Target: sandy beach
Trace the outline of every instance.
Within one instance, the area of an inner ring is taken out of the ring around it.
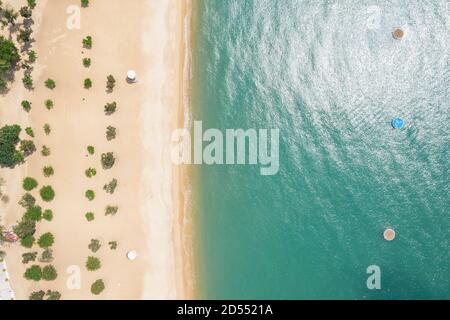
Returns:
[[[0,204],[1,224],[8,227],[20,219],[24,211],[17,203],[25,192],[22,188],[22,180],[26,177],[34,177],[40,185],[52,185],[57,195],[52,202],[42,203],[37,189],[31,192],[43,209],[51,209],[55,215],[51,222],[43,221],[38,224],[37,236],[50,231],[55,237],[53,265],[57,268],[58,278],[54,281],[29,282],[22,276],[29,265],[23,264],[21,255],[29,250],[17,244],[6,246],[8,270],[17,299],[28,299],[31,292],[38,290],[58,290],[62,295],[62,299],[184,299],[193,297],[192,256],[189,218],[184,208],[186,171],[172,164],[170,156],[172,131],[184,122],[184,98],[186,94],[186,54],[189,43],[186,39],[191,7],[190,1],[171,0],[167,1],[134,0],[125,4],[118,0],[95,0],[86,8],[81,8],[81,28],[69,29],[67,23],[74,11],[70,0],[41,0],[35,11],[34,48],[38,57],[33,73],[35,88],[31,91],[24,89],[18,74],[8,94],[0,96],[0,126],[16,123],[34,129],[37,151],[24,164],[11,169],[1,168],[0,175],[5,181],[4,191],[10,200]],[[104,171],[100,161],[101,153],[113,152],[116,158],[114,168]],[[101,259],[101,268],[93,272],[87,271],[85,265],[88,255]],[[107,288],[97,297],[90,292],[91,284],[101,278]],[[118,186],[114,194],[107,194],[102,187],[113,179],[117,179]],[[111,115],[104,115],[104,104],[117,101],[117,111]],[[106,92],[106,77],[111,74],[117,81],[113,92]],[[98,239],[102,246],[94,255],[88,248],[91,239]],[[80,271],[80,288],[74,288],[70,285],[75,269]],[[116,127],[117,137],[109,142],[105,135],[107,126]],[[127,83],[126,75],[129,69],[137,70],[137,83]],[[28,114],[21,109],[20,103],[24,98],[32,102],[32,110]],[[88,35],[93,37],[92,49],[82,48],[82,39]],[[56,173],[50,177],[43,177],[42,168],[50,164]],[[116,216],[105,216],[105,206],[118,206]],[[49,78],[56,80],[56,88],[50,91],[43,83]],[[138,254],[136,261],[128,261],[126,253],[134,249]],[[92,178],[85,177],[85,169],[93,167],[98,173]],[[97,194],[93,201],[86,200],[85,193],[89,188]],[[51,149],[51,156],[43,157],[40,152],[43,144]],[[43,104],[46,99],[54,100],[54,108],[48,111]],[[94,85],[88,90],[83,87],[83,80],[89,77]],[[84,216],[88,212],[95,213],[95,220],[89,223]],[[87,69],[82,63],[82,58],[90,58],[93,64]],[[48,123],[51,127],[50,136],[44,133],[43,126]],[[112,251],[107,244],[117,240],[118,248]],[[95,155],[89,155],[86,146],[95,146]]]

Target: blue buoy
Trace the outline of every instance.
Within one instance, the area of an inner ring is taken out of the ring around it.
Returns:
[[[399,118],[394,118],[391,123],[393,128],[396,129],[402,129],[404,127],[405,123],[403,119]]]

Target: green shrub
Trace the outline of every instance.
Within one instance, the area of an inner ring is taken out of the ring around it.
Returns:
[[[52,187],[50,186],[44,186],[40,191],[40,195],[43,201],[44,200],[45,202],[49,202],[53,200],[55,196],[55,193]]]
[[[30,112],[31,110],[31,103],[28,101],[25,100],[21,102],[21,105],[23,109],[27,112]]]
[[[117,179],[113,179],[108,183],[104,185],[103,189],[109,194],[113,194],[115,191],[118,185],[118,183]]]
[[[24,194],[19,202],[19,205],[27,209],[32,207],[35,205],[36,201],[36,199],[29,193],[25,193],[27,194]]]
[[[44,131],[47,136],[51,133],[51,128],[49,124],[45,124],[43,128],[44,128]]]
[[[17,225],[13,227],[13,230],[19,238],[25,238],[25,237],[34,235],[36,231],[36,222],[32,220],[28,220],[23,218]]]
[[[89,249],[94,253],[95,253],[101,248],[101,244],[99,240],[95,239],[91,239],[91,241],[89,245],[88,246]]]
[[[104,111],[106,115],[111,115],[115,113],[117,109],[117,103],[115,102],[110,102],[112,103],[107,103],[104,107]]]
[[[87,150],[90,155],[93,155],[95,152],[95,148],[93,146],[89,146],[88,145]]]
[[[19,149],[25,157],[26,157],[32,154],[36,151],[36,147],[33,141],[29,140],[21,140],[20,142]]]
[[[89,178],[90,178],[94,177],[97,173],[95,168],[89,168],[85,170],[85,175]]]
[[[45,145],[42,147],[41,154],[41,155],[45,157],[50,156],[51,152],[50,148]]]
[[[27,3],[30,8],[33,9],[36,7],[36,0],[27,0]]]
[[[42,218],[49,222],[53,220],[53,211],[49,209],[48,209],[44,211],[42,216],[44,217]]]
[[[118,210],[118,206],[112,206],[108,205],[105,209],[105,214],[106,216],[111,215],[113,216],[117,214]]]
[[[27,6],[24,6],[20,8],[19,12],[22,17],[26,19],[31,18],[32,14],[32,10],[31,8]]]
[[[107,244],[109,244],[111,250],[116,250],[118,246],[118,242],[116,241],[111,241]]]
[[[114,89],[116,82],[115,78],[111,75],[110,74],[107,78],[107,84],[106,86],[108,91],[112,91]]]
[[[91,66],[91,59],[89,58],[84,58],[83,61],[83,66],[87,68]]]
[[[53,167],[49,166],[47,166],[43,168],[43,173],[45,177],[49,177],[53,175],[54,175],[54,171]]]
[[[42,249],[48,248],[52,246],[54,242],[54,238],[53,234],[49,233],[44,233],[38,240],[38,244]]]
[[[106,169],[111,169],[114,165],[116,160],[113,153],[111,152],[107,152],[109,153],[103,153],[101,156],[101,161],[103,169],[108,170]]]
[[[22,80],[23,83],[25,88],[28,89],[32,89],[33,87],[33,80],[30,73],[26,72],[25,72],[23,77]]]
[[[33,63],[36,62],[37,58],[37,55],[35,51],[31,50],[27,52],[28,56],[28,61],[29,63]]]
[[[27,127],[25,130],[25,131],[30,137],[34,138],[34,133],[32,128],[31,127]]]
[[[46,294],[47,298],[47,300],[60,300],[61,298],[61,293],[57,292],[59,291],[54,291],[48,290]]]
[[[50,248],[46,248],[42,253],[40,259],[39,257],[39,262],[46,263],[50,263],[54,260],[53,255],[53,250]]]
[[[40,281],[42,277],[42,271],[41,267],[37,265],[33,265],[27,269],[24,275],[24,276],[27,280]]]
[[[55,81],[51,79],[47,79],[45,82],[45,86],[50,89],[52,90],[56,87],[56,83]]]
[[[90,89],[92,86],[92,80],[88,78],[84,80],[84,88],[86,89]]]
[[[90,36],[86,36],[83,40],[83,45],[84,47],[89,49],[92,48],[93,42],[92,37]]]
[[[44,300],[45,292],[43,290],[39,290],[41,291],[32,292],[30,296],[29,295],[29,300],[33,300],[37,301],[40,300]]]
[[[86,263],[86,267],[88,271],[95,271],[101,268],[101,263],[99,259],[95,257],[91,256],[90,255],[87,259]]]
[[[37,256],[37,252],[28,252],[30,253],[26,253],[22,254],[22,263],[24,264],[28,264],[30,262],[34,262],[36,260]]]
[[[88,190],[85,192],[85,196],[89,201],[93,201],[95,198],[95,192],[92,190]]]
[[[6,125],[0,129],[0,167],[13,167],[23,161],[24,155],[18,150],[16,148],[20,141],[19,134],[20,136],[21,128],[19,125]]]
[[[54,108],[54,103],[51,99],[47,99],[45,102],[45,107],[49,110],[50,110]]]
[[[105,287],[104,281],[100,279],[100,280],[95,281],[91,286],[91,291],[94,295],[98,295],[100,294],[104,291]]]
[[[38,186],[38,183],[34,178],[28,177],[23,180],[23,187],[26,191],[30,191],[34,189]]]
[[[90,222],[94,220],[95,218],[95,217],[94,213],[90,212],[89,212],[85,214],[85,217],[88,222]]]
[[[81,0],[81,6],[84,7],[88,7],[89,5],[89,0]]]
[[[47,281],[52,281],[56,279],[57,277],[57,272],[54,266],[50,265],[46,265],[42,270],[42,279],[46,280]]]
[[[116,128],[111,126],[108,126],[106,132],[106,137],[108,141],[110,141],[116,138]]]
[[[20,243],[23,247],[28,248],[32,248],[33,244],[34,246],[35,238],[32,236],[26,236],[26,237],[21,239]]]
[[[24,216],[25,218],[25,219],[34,221],[38,222],[41,221],[42,217],[42,211],[41,207],[37,206],[33,206],[26,211]]]

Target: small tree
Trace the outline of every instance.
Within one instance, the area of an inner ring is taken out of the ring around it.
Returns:
[[[25,193],[27,194],[24,194],[19,202],[19,205],[27,209],[32,207],[35,205],[36,201],[36,199],[29,193]]]
[[[23,76],[22,81],[23,83],[25,88],[30,90],[33,89],[33,80],[30,73],[27,71],[26,71]]]
[[[22,238],[20,242],[23,247],[28,248],[32,248],[33,244],[34,246],[35,238],[32,236],[27,236],[23,238]]]
[[[52,79],[48,78],[50,79],[48,79],[45,81],[45,85],[47,88],[52,90],[56,88],[56,82]]]
[[[117,108],[117,103],[115,102],[111,102],[113,103],[108,103],[104,106],[104,110],[106,115],[111,115],[115,113]]]
[[[91,59],[89,58],[85,58],[81,61],[83,62],[83,66],[87,68],[91,66]]]
[[[114,165],[116,160],[113,153],[111,152],[107,152],[109,153],[103,153],[101,156],[101,161],[103,169],[108,170],[106,169],[111,169]]]
[[[117,179],[114,179],[109,182],[110,183],[105,184],[103,188],[107,193],[112,194],[114,193],[117,187],[118,183]]]
[[[101,248],[101,244],[99,240],[95,239],[91,239],[90,244],[89,243],[88,248],[94,253],[95,253]]]
[[[115,86],[116,82],[115,78],[111,75],[110,74],[107,78],[107,82],[106,86],[108,91],[111,92],[112,92]]]
[[[110,250],[116,250],[118,246],[118,242],[116,241],[111,241],[108,243],[110,247]]]
[[[31,36],[33,32],[32,28],[26,27],[24,29],[20,29],[17,37],[17,41],[24,43],[28,43],[32,40]]]
[[[59,291],[54,291],[48,290],[46,294],[47,298],[47,300],[60,300],[61,298],[61,293],[57,292]]]
[[[43,219],[44,219],[49,222],[53,220],[53,211],[49,209],[48,209],[44,211],[42,215]]]
[[[36,151],[36,147],[33,141],[29,140],[21,140],[20,143],[19,148],[25,157],[29,156],[35,152]]]
[[[41,151],[41,155],[45,157],[50,156],[51,152],[50,148],[45,145],[44,144]]]
[[[23,185],[23,189],[27,191],[30,191],[34,189],[38,186],[38,181],[37,183],[36,179],[29,177],[28,177],[24,179],[22,185]]]
[[[93,201],[95,198],[95,192],[92,190],[88,190],[85,192],[85,196],[89,201]]]
[[[43,290],[39,290],[41,291],[32,292],[30,296],[29,295],[29,300],[44,300],[45,292]]]
[[[30,262],[34,262],[36,260],[37,256],[37,252],[28,252],[30,253],[26,253],[22,254],[22,263],[24,264],[28,264]]]
[[[53,167],[49,166],[47,166],[43,168],[43,173],[45,177],[49,177],[53,175],[54,175],[54,171]]]
[[[22,219],[17,225],[13,227],[13,230],[16,235],[20,238],[25,238],[25,237],[34,235],[36,231],[36,222],[32,220]]]
[[[108,126],[106,132],[106,137],[108,141],[110,141],[116,138],[116,128],[111,126]]]
[[[53,250],[50,248],[46,248],[42,253],[40,259],[39,257],[39,262],[44,263],[49,263],[53,262],[54,259],[53,254]]]
[[[49,233],[45,233],[39,238],[38,243],[39,246],[44,249],[48,248],[52,246],[54,242],[54,238],[53,234]]]
[[[105,287],[104,281],[100,279],[100,280],[95,281],[91,286],[91,291],[94,295],[98,295],[100,294],[104,291]]]
[[[88,222],[90,222],[94,220],[95,218],[95,217],[94,213],[90,212],[89,212],[85,214],[85,217]]]
[[[32,17],[32,9],[30,7],[26,6],[22,7],[21,7],[19,11],[20,15],[24,18],[27,19]]]
[[[88,7],[89,5],[89,0],[81,0],[81,6],[84,7]]]
[[[32,128],[31,127],[27,127],[25,130],[26,134],[33,138],[34,138],[34,132]]]
[[[44,133],[48,136],[51,132],[51,128],[49,124],[45,124],[43,128],[44,129]]]
[[[24,275],[24,277],[28,280],[36,281],[36,282],[41,280],[42,276],[42,271],[41,267],[37,265],[33,265],[27,269]]]
[[[118,206],[112,206],[108,205],[105,209],[105,214],[106,216],[110,215],[113,216],[117,214],[118,210]]]
[[[30,112],[31,110],[31,103],[28,101],[25,100],[21,102],[21,105],[23,109],[27,112]]]
[[[29,208],[25,213],[24,218],[25,216],[25,219],[34,221],[38,222],[41,221],[42,217],[42,211],[41,207],[37,206],[36,206]]]
[[[86,263],[86,267],[88,271],[95,271],[101,268],[101,263],[99,259],[95,257],[91,256],[90,255],[87,259]]]
[[[33,9],[36,7],[36,0],[27,0],[27,3],[30,8]]]
[[[50,186],[44,186],[40,191],[40,195],[43,201],[44,200],[45,202],[49,202],[53,200],[55,196],[55,193],[52,187]]]
[[[97,173],[95,168],[89,168],[85,170],[85,175],[89,178],[90,178],[94,177]]]
[[[54,103],[51,99],[47,99],[45,102],[45,107],[49,110],[50,110],[54,108]]]
[[[46,265],[42,270],[42,279],[46,280],[47,281],[54,281],[57,277],[57,272],[54,266],[50,265]]]
[[[93,146],[89,146],[88,145],[87,150],[90,155],[93,155],[95,152],[95,148]]]
[[[92,80],[88,78],[84,80],[84,88],[86,89],[90,89],[92,86]]]
[[[28,61],[29,63],[33,63],[36,62],[37,58],[37,55],[35,51],[31,50],[27,52],[28,56]]]
[[[86,48],[91,49],[93,44],[93,41],[91,36],[87,36],[83,39],[82,43],[83,41],[83,46]]]

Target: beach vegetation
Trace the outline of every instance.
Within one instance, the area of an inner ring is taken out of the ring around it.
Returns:
[[[46,101],[45,99],[45,107],[49,110],[53,109],[54,107],[54,103],[51,99],[47,99]]]
[[[114,206],[108,205],[105,209],[105,214],[106,216],[110,215],[113,216],[117,214],[118,210],[118,206]]]
[[[34,83],[32,78],[30,72],[26,71],[22,79],[23,84],[26,89],[33,89],[33,87]]]
[[[48,233],[43,234],[38,240],[38,244],[41,248],[45,249],[50,247],[52,246],[54,242],[54,238],[53,234],[48,232]]]
[[[31,50],[27,52],[28,57],[28,61],[29,63],[33,63],[36,62],[37,58],[37,55],[35,51]]]
[[[28,264],[30,262],[34,262],[36,260],[38,252],[29,252],[27,253],[22,254],[22,263],[24,264]]]
[[[29,193],[25,193],[22,197],[18,204],[23,207],[27,209],[32,207],[36,204],[36,200],[34,196],[33,196]]]
[[[95,218],[95,216],[93,212],[89,212],[85,214],[85,217],[88,222],[90,222],[94,220]]]
[[[111,169],[114,165],[116,160],[113,152],[109,152],[107,153],[103,153],[101,156],[101,161],[103,169],[108,170],[106,169]]]
[[[20,14],[23,18],[28,19],[32,17],[32,10],[31,8],[27,6],[24,6],[20,8],[19,12]]]
[[[43,174],[45,177],[49,177],[54,175],[54,170],[52,166],[45,166],[43,169]]]
[[[53,250],[50,248],[46,248],[42,253],[40,259],[39,257],[39,262],[44,263],[49,263],[53,262],[54,259],[53,254]]]
[[[86,177],[90,178],[94,177],[97,173],[96,169],[94,168],[89,168],[85,170],[85,173]]]
[[[2,13],[4,20],[2,20],[2,23],[5,25],[12,24],[10,25],[15,26],[16,21],[19,15],[18,11],[17,13],[13,8],[3,8],[1,13]]]
[[[101,248],[101,244],[99,240],[95,239],[91,239],[90,244],[89,242],[88,248],[94,253],[95,253]]]
[[[29,300],[34,300],[38,301],[40,300],[44,300],[45,292],[43,290],[39,290],[39,291],[32,292],[29,297]]]
[[[89,0],[81,0],[81,6],[84,7],[88,7],[89,5]]]
[[[107,78],[107,84],[106,86],[108,91],[111,92],[112,92],[116,84],[116,81],[113,75],[109,75]]]
[[[43,212],[42,217],[44,220],[49,221],[49,222],[53,220],[53,211],[49,209],[48,209]]]
[[[52,265],[46,265],[42,270],[42,279],[48,281],[54,281],[57,277],[57,272],[54,266]]]
[[[86,269],[89,271],[95,271],[101,268],[101,262],[98,258],[91,256],[90,255],[87,259],[86,264]]]
[[[22,29],[21,28],[18,35],[17,36],[17,41],[21,42],[26,43],[30,42],[32,40],[31,36],[33,32],[32,28],[26,27]]]
[[[47,88],[52,90],[56,88],[56,82],[52,79],[48,78],[50,79],[48,79],[45,81],[45,85]]]
[[[108,126],[106,132],[106,137],[108,141],[110,141],[116,138],[116,128],[112,126]]]
[[[23,109],[27,112],[30,112],[31,110],[31,103],[29,101],[25,100],[21,102],[21,105]]]
[[[88,78],[84,80],[84,88],[86,89],[90,89],[92,86],[92,80],[89,78]]]
[[[19,163],[23,162],[24,157],[22,153],[15,148],[20,141],[19,135],[21,131],[21,127],[18,125],[6,125],[0,129],[0,167],[13,167]]]
[[[50,156],[51,152],[50,148],[45,145],[42,146],[41,155],[45,157]]]
[[[51,128],[49,124],[44,124],[43,129],[44,129],[44,133],[48,136],[51,132]]]
[[[35,239],[34,237],[29,235],[21,239],[20,242],[21,245],[26,248],[32,248],[33,244],[34,246]]]
[[[87,68],[91,66],[91,59],[89,58],[85,58],[81,61],[83,62],[83,66]]]
[[[0,75],[2,78],[7,75],[11,73],[16,67],[20,60],[19,51],[12,40],[7,39],[0,35]]]
[[[103,280],[99,279],[100,280],[96,280],[91,286],[91,291],[94,295],[98,295],[102,293],[104,290],[105,289],[105,285]]]
[[[93,40],[91,36],[86,36],[83,40],[82,42],[84,47],[89,49],[92,48],[93,42]]]
[[[34,265],[30,267],[25,271],[24,277],[28,280],[36,281],[36,282],[41,280],[42,278],[42,270],[40,266],[38,265]]]
[[[95,198],[95,192],[92,190],[88,190],[85,192],[85,196],[89,201],[93,201]]]
[[[33,141],[29,140],[21,140],[19,145],[19,149],[22,153],[24,157],[27,157],[34,153],[36,151],[36,147]]]
[[[43,201],[44,200],[45,202],[49,202],[53,200],[55,196],[55,192],[51,186],[44,186],[40,191],[40,195]]]
[[[30,191],[34,189],[38,186],[38,183],[36,179],[29,177],[28,177],[24,179],[22,183],[23,189],[27,191]]]
[[[47,300],[60,300],[61,298],[61,293],[57,291],[53,291],[49,290],[46,292]]]
[[[37,206],[34,206],[30,208],[25,212],[24,217],[25,219],[34,221],[38,222],[41,221],[42,217],[42,211],[41,207]]]
[[[34,132],[32,128],[31,127],[27,127],[25,130],[26,134],[33,138],[34,138]]]
[[[18,237],[22,239],[28,236],[31,236],[35,234],[36,230],[36,222],[32,220],[28,220],[23,218],[18,224],[13,227],[14,232]]]
[[[116,241],[110,241],[108,244],[110,248],[110,250],[116,250],[118,246],[118,242]]]
[[[117,103],[115,102],[110,102],[112,103],[107,103],[104,107],[105,114],[107,115],[111,115],[115,113],[117,109]]]
[[[103,189],[104,189],[106,193],[111,194],[113,194],[115,191],[118,185],[118,180],[114,178],[108,183],[104,185]]]

